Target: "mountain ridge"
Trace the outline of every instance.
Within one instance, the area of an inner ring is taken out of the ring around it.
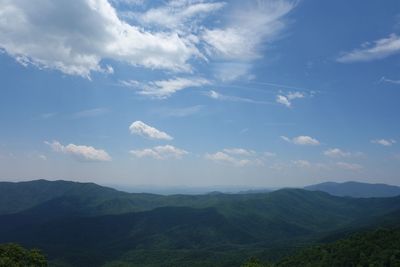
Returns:
[[[392,197],[400,195],[400,187],[381,183],[365,183],[353,181],[349,181],[340,183],[336,182],[326,182],[307,186],[303,189],[314,191],[321,191],[337,196],[362,198],[381,197]]]

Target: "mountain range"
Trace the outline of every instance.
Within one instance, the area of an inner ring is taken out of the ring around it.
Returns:
[[[307,186],[303,188],[307,190],[318,191],[325,192],[337,196],[344,196],[360,198],[377,197],[392,197],[400,195],[400,187],[391,185],[383,184],[373,184],[350,181],[348,182],[339,183],[333,182],[328,182]]]
[[[29,247],[41,248],[50,258],[50,266],[238,266],[253,254],[264,260],[275,260],[307,245],[339,238],[345,233],[382,226],[398,225],[400,221],[400,196],[379,198],[355,198],[334,196],[325,192],[300,189],[282,189],[271,192],[231,194],[218,193],[198,195],[161,195],[141,193],[128,193],[90,183],[38,180],[34,181],[14,183],[0,182],[0,243],[16,242]]]

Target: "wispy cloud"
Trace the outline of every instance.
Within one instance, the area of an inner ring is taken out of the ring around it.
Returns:
[[[53,118],[58,114],[54,112],[49,112],[51,113],[44,113],[39,115],[39,118],[44,120]]]
[[[73,118],[87,118],[100,116],[106,114],[110,112],[111,111],[107,108],[96,108],[92,109],[89,109],[80,111],[73,114],[72,115]]]
[[[391,146],[397,143],[396,142],[394,139],[374,139],[376,140],[371,140],[371,143],[378,144],[384,146]]]
[[[136,157],[141,158],[148,157],[160,160],[169,159],[169,158],[180,159],[185,155],[189,153],[188,152],[184,150],[175,147],[171,145],[167,145],[163,146],[157,146],[152,148],[148,148],[140,150],[131,150],[130,153]]]
[[[368,42],[364,43],[360,48],[344,53],[336,59],[339,62],[344,63],[359,62],[363,62],[381,59],[400,53],[400,36],[392,33],[389,37],[380,39],[373,42],[372,43]]]
[[[358,171],[362,169],[363,167],[362,165],[355,163],[342,162],[338,162],[337,161],[336,166],[342,169],[354,171]]]
[[[138,90],[138,94],[155,98],[164,99],[169,97],[173,94],[179,91],[183,90],[187,88],[201,87],[202,86],[212,84],[209,80],[202,78],[170,78],[172,79],[165,80],[153,81],[146,83],[139,82],[134,80],[125,81],[121,81],[122,85],[133,88]]]
[[[73,156],[79,160],[88,161],[100,161],[98,162],[107,161],[111,161],[111,157],[109,155],[106,151],[101,149],[97,149],[91,146],[81,145],[69,144],[65,146],[61,144],[61,143],[57,141],[53,141],[51,142],[45,141],[45,145],[46,144],[51,147],[52,150],[56,152],[72,155]]]
[[[380,82],[390,83],[393,84],[400,85],[400,80],[396,80],[385,78],[387,77],[382,77],[380,80]]]
[[[257,104],[270,104],[270,102],[254,100],[252,99],[235,96],[227,95],[222,94],[212,90],[209,91],[204,94],[212,99],[223,101],[239,102]]]
[[[241,148],[227,148],[223,150],[224,152],[229,154],[234,155],[249,156],[254,155],[257,153],[253,150],[249,150]]]
[[[294,167],[302,169],[311,170],[322,170],[322,169],[326,170],[330,169],[330,166],[324,163],[316,162],[312,162],[308,160],[302,159],[298,159],[300,160],[294,160],[291,162]],[[290,165],[289,166],[290,168]]]
[[[214,53],[226,59],[247,60],[252,60],[261,56],[259,52],[261,45],[265,40],[270,41],[278,35],[286,25],[284,18],[295,6],[295,2],[285,1],[246,1],[239,4],[233,8],[225,23],[225,27],[205,30],[201,38],[209,45],[209,53]]]
[[[191,116],[198,113],[204,109],[204,106],[202,105],[194,105],[196,106],[192,106],[177,108],[162,108],[154,110],[153,112],[161,116],[166,117],[184,117]]]
[[[263,165],[263,156],[252,150],[245,149],[241,148],[228,148],[209,154],[208,152],[205,156],[206,159],[217,163],[227,164],[239,167]]]
[[[165,28],[172,30],[179,30],[184,32],[189,31],[198,31],[198,23],[206,16],[220,9],[225,6],[225,2],[200,1],[180,0],[178,1],[167,1],[164,6],[160,6],[152,8],[144,12],[139,13],[137,12],[124,12],[122,15],[127,18],[134,19],[146,27],[150,25],[158,27]]]
[[[333,149],[329,149],[323,152],[324,155],[326,156],[335,158],[336,157],[347,157],[351,155],[351,153],[340,150],[342,149],[336,148],[331,148]]]
[[[309,136],[298,136],[293,138],[289,138],[285,136],[281,136],[281,140],[282,138],[284,141],[298,145],[308,145],[315,146],[320,145],[320,142],[316,139]]]
[[[311,162],[307,160],[295,160],[291,162],[293,163],[293,164],[298,167],[304,168],[308,168],[312,166]]]
[[[364,154],[360,152],[354,152],[344,151],[338,148],[332,148],[324,151],[323,154],[328,157],[335,158],[352,157],[356,157],[361,156]]]
[[[119,5],[123,4],[121,5],[134,6],[139,6],[144,4],[146,0],[110,0],[111,3],[115,5]]]
[[[225,63],[220,66],[221,70],[219,76],[222,80],[231,81],[240,77],[246,77],[251,68],[252,61],[261,57],[261,52],[265,47],[265,45],[273,41],[285,28],[287,24],[286,17],[291,10],[296,6],[296,1],[288,1],[270,0],[272,1],[260,0],[257,1],[252,0],[248,1],[239,1],[238,4],[230,8],[228,13],[222,23],[223,26],[210,29],[206,29],[200,34],[200,39],[206,43],[206,54],[216,57]],[[242,64],[239,72],[229,72],[231,64],[235,65]]]
[[[168,134],[153,127],[148,125],[141,121],[135,121],[130,125],[129,129],[131,133],[152,139],[167,140],[171,140],[174,138],[169,135]]]

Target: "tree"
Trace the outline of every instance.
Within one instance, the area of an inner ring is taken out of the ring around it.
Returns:
[[[8,244],[0,244],[0,267],[47,267],[47,261],[44,255],[38,249],[34,249],[28,250],[17,244],[12,243]]]

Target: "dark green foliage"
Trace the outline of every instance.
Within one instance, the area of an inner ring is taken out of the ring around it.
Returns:
[[[43,267],[47,266],[47,261],[43,254],[37,249],[28,250],[24,248],[19,245],[10,243],[11,244],[0,244],[0,267]]]
[[[298,266],[307,267],[330,266],[330,267],[365,266],[400,266],[400,230],[394,230],[380,229],[375,231],[353,235],[349,238],[340,240],[333,243],[309,248],[302,251],[292,256],[286,258],[275,265],[278,267],[294,267]]]
[[[243,267],[266,267],[273,266],[267,263],[263,263],[258,259],[254,257],[251,258],[246,262],[242,265],[240,266]]]

